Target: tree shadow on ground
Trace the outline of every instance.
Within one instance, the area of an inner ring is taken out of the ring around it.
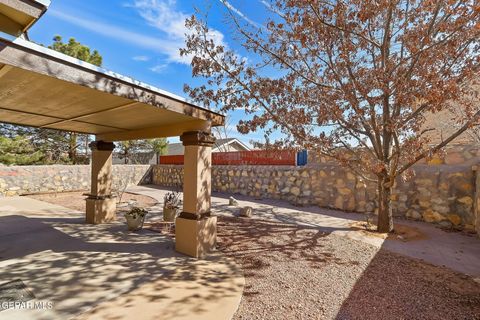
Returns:
[[[393,253],[384,248],[377,248],[361,242],[323,232],[317,228],[275,221],[221,216],[218,222],[218,248],[243,266],[246,282],[242,303],[237,315],[238,319],[259,316],[266,319],[276,319],[280,316],[286,319],[363,319],[367,320],[386,319],[477,319],[480,312],[480,285],[468,277],[443,267],[434,266],[424,262]]]
[[[308,261],[312,267],[319,268],[325,263],[334,263],[341,264],[356,263],[353,261],[344,261],[337,258],[333,252],[326,250],[319,252],[319,249],[323,247],[322,238],[327,237],[329,233],[322,231],[317,228],[306,226],[300,226],[287,223],[256,219],[252,219],[236,217],[218,217],[218,248],[228,256],[242,260],[246,275],[265,266],[265,259],[259,259],[263,255],[269,256],[274,261],[281,261],[287,259],[300,259]]]
[[[22,279],[39,300],[53,301],[55,309],[28,316],[37,319],[68,318],[86,311],[99,303],[136,291],[134,298],[147,302],[161,303],[167,299],[171,300],[170,307],[165,307],[164,314],[170,317],[179,316],[194,310],[200,314],[210,311],[202,309],[203,301],[215,301],[225,297],[238,295],[240,289],[236,280],[238,272],[236,265],[229,259],[214,257],[210,260],[196,260],[175,252],[172,238],[144,230],[137,233],[128,233],[124,224],[87,225],[83,223],[81,218],[28,217],[20,216],[2,216],[0,220],[1,231],[0,236],[0,250],[2,257],[0,263],[2,283],[17,279]],[[169,283],[189,282],[193,288],[179,298],[171,295]],[[151,289],[147,291],[137,290],[146,284],[150,284]],[[2,311],[1,317],[12,310]],[[211,265],[224,266],[212,269]],[[117,319],[113,314],[109,319]]]

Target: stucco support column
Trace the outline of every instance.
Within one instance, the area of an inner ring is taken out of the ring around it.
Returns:
[[[92,224],[106,223],[115,220],[116,214],[116,204],[115,199],[112,195],[112,153],[115,146],[112,142],[94,141],[89,146],[92,151],[91,166],[91,191],[86,201],[86,222]]]
[[[186,132],[180,137],[185,147],[184,160],[183,206],[183,211],[176,220],[176,250],[181,253],[196,257],[203,257],[205,254],[214,249],[216,242],[216,226],[217,218],[210,215],[211,201],[211,149],[216,139],[209,133],[201,131]]]

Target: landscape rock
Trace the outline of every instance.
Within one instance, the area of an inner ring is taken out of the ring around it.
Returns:
[[[252,207],[246,206],[247,207],[242,207],[240,210],[239,216],[244,217],[248,217],[249,219],[252,215],[253,210]]]
[[[229,206],[237,206],[238,204],[238,202],[235,198],[231,197],[229,199]]]

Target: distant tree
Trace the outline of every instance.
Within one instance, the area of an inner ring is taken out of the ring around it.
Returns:
[[[78,155],[78,150],[85,147],[85,155],[87,151],[86,147],[89,141],[89,135],[75,133],[41,128],[33,128],[7,124],[0,124],[0,135],[13,137],[18,136],[28,137],[34,147],[45,155],[44,159],[45,163],[66,163],[77,164],[80,162],[85,162],[86,157],[80,159]],[[53,42],[49,48],[100,67],[103,59],[97,50],[91,51],[89,47],[78,42],[74,38],[70,38],[67,43],[63,43],[61,36],[58,35],[53,38]]]
[[[53,39],[53,44],[50,45],[49,48],[62,53],[97,66],[101,66],[103,61],[102,57],[96,49],[92,53],[89,47],[78,42],[72,36],[67,43],[62,42],[62,38],[60,35],[56,35]]]
[[[167,153],[168,149],[168,142],[166,138],[157,138],[155,139],[151,139],[147,140],[147,143],[150,149],[158,155],[164,155]]]
[[[123,159],[125,164],[135,164],[141,162],[139,159],[147,153],[153,152],[158,155],[166,154],[168,146],[167,139],[163,138],[158,138],[156,139],[140,140],[136,140],[122,141],[117,144],[117,152],[120,159]]]
[[[27,165],[40,163],[44,155],[41,151],[35,150],[34,146],[31,143],[27,138],[20,136],[13,138],[4,137],[0,136],[0,163],[8,165]]]
[[[377,184],[378,232],[391,232],[393,228],[391,201],[392,187],[399,176],[405,177],[413,164],[432,155],[478,122],[480,111],[478,92],[473,92],[474,100],[463,99],[474,87],[464,85],[465,81],[478,81],[480,54],[480,6],[477,0],[434,1],[430,0],[274,0],[265,2],[270,9],[272,17],[262,28],[243,22],[226,3],[227,17],[242,46],[249,54],[249,59],[244,59],[236,52],[214,42],[206,22],[200,17],[193,16],[185,23],[190,30],[182,56],[192,56],[192,76],[208,78],[206,84],[193,88],[186,85],[185,90],[194,101],[208,105],[223,106],[224,111],[243,108],[250,117],[239,122],[238,130],[245,134],[257,130],[281,130],[286,138],[276,141],[283,145],[306,148],[335,159],[340,164],[354,171],[359,177]],[[433,145],[425,135],[427,128],[422,127],[426,116],[450,107],[453,99],[464,115],[457,118],[458,128],[441,142]]]
[[[131,162],[131,157],[132,153],[134,153],[136,148],[135,143],[134,141],[121,141],[117,143],[116,144],[116,150],[118,154],[120,159],[123,159],[125,164],[127,164]]]

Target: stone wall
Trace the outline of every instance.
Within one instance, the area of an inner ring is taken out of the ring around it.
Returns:
[[[453,144],[445,147],[441,153],[434,154],[431,159],[423,159],[418,162],[418,164],[422,164],[439,165],[443,164],[450,165],[476,165],[480,160],[480,144],[463,145]],[[314,166],[318,164],[334,164],[337,162],[331,158],[310,152],[308,154],[308,166]]]
[[[356,212],[374,212],[376,188],[374,184],[367,183],[339,166],[331,164],[318,164],[314,166],[301,167],[287,166],[214,166],[212,170],[212,190],[255,197],[286,200],[297,205],[310,205]],[[445,227],[452,227],[474,231],[475,227],[474,201],[475,197],[475,174],[470,165],[451,165],[440,164],[436,165],[415,165],[415,177],[406,182],[398,180],[392,196],[394,215],[437,223]],[[156,165],[152,171],[152,183],[170,187],[182,187],[183,167],[175,165]]]
[[[474,201],[474,208],[475,224],[475,228],[480,237],[480,166],[476,164],[473,168],[475,175],[475,185],[476,187]]]
[[[59,165],[37,166],[0,166],[0,196],[12,196],[37,193],[43,193],[69,191],[90,190],[90,185],[91,169],[89,165]],[[140,183],[150,183],[151,174],[150,173],[151,167],[148,165],[113,165],[113,185],[114,189],[120,189],[126,185],[136,185]]]

